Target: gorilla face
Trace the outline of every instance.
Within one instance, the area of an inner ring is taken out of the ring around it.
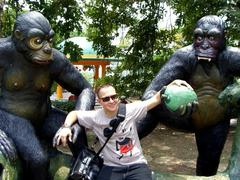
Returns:
[[[52,42],[54,34],[54,31],[52,30],[50,25],[48,21],[42,14],[38,12],[33,11],[31,12],[25,13],[20,15],[17,19],[15,24],[14,31],[12,38],[17,50],[21,53],[23,53],[24,56],[28,61],[41,65],[49,64],[53,59],[52,46]]]
[[[222,22],[218,17],[214,16],[207,16],[200,20],[197,26],[194,31],[194,42],[195,54],[198,58],[199,59],[204,59],[210,61],[216,58],[220,51],[224,48],[225,44],[224,29],[224,25],[222,25]]]
[[[202,58],[215,59],[217,55],[219,52],[221,45],[221,43],[223,36],[220,30],[215,27],[213,27],[209,26],[208,28],[200,27],[195,29],[194,34],[195,39],[194,41],[196,53],[195,53],[197,57]]]
[[[53,57],[52,49],[53,41],[53,33],[47,33],[50,35],[43,34],[45,33],[38,29],[32,29],[29,31],[29,35],[26,39],[25,42],[27,46],[29,49],[30,50],[26,51],[25,57],[26,56],[28,60],[32,61],[33,63],[42,64],[47,64],[52,61]]]

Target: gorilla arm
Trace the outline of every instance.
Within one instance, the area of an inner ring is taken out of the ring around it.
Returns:
[[[90,84],[87,81],[75,67],[67,60],[63,54],[55,50],[54,51],[54,60],[51,67],[54,73],[54,80],[58,83],[64,88],[78,97],[76,104],[75,109],[80,110],[90,110],[94,108],[95,102],[95,95]],[[81,130],[78,124],[76,122],[76,124],[72,126],[73,136],[72,140],[75,142],[80,131]]]
[[[195,58],[192,46],[191,45],[186,47],[185,47],[176,51],[170,58],[166,64],[161,68],[159,72],[150,84],[145,91],[142,99],[145,100],[150,98],[158,91],[159,91],[165,86],[174,80],[177,79],[187,80],[193,68],[196,61]],[[167,122],[164,123],[168,123],[166,120],[168,118],[169,112],[164,111],[163,107],[164,106],[160,105],[148,112],[146,118],[143,119],[137,122],[137,126],[139,137],[142,138],[146,136],[154,130],[154,129],[158,124],[159,120]]]
[[[69,60],[67,60],[63,54],[55,50],[53,50],[54,58],[53,62],[51,66],[52,70],[54,73],[54,80],[58,83],[64,88],[75,95],[78,96],[76,107],[76,109],[87,110],[92,110],[95,104],[95,95],[90,84],[75,67],[71,64]]]
[[[225,50],[220,53],[219,57],[220,61],[219,63],[221,68],[223,72],[224,73],[229,74],[231,75],[240,77],[240,48],[232,47],[227,47]]]

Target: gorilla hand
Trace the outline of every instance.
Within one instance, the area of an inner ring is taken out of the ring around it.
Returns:
[[[72,136],[72,142],[75,143],[79,134],[81,130],[80,125],[77,123],[75,123],[75,124],[71,126]]]
[[[192,115],[193,112],[195,112],[198,106],[198,102],[197,101],[193,101],[193,102],[187,104],[186,106],[182,105],[174,112],[177,116],[179,116],[183,118],[187,118]]]
[[[14,144],[10,138],[8,137],[7,136],[4,132],[0,130],[0,152],[7,160],[14,161],[17,159],[17,152],[15,148]]]
[[[198,105],[197,96],[190,85],[186,82],[182,80],[175,80],[168,85],[169,86],[164,86],[161,90],[162,105],[165,110],[169,111],[171,115],[176,117],[185,118],[189,117],[196,109]]]

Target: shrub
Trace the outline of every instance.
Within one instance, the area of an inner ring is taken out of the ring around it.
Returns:
[[[56,101],[52,101],[52,106],[53,106],[68,113],[69,112],[73,110],[74,110],[76,102],[76,100],[65,101],[55,100]]]

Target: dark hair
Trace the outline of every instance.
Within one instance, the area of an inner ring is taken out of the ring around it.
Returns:
[[[103,84],[97,87],[95,91],[96,94],[99,99],[99,93],[101,89],[108,87],[113,87],[113,88],[115,87],[111,84],[110,83],[106,84]]]

